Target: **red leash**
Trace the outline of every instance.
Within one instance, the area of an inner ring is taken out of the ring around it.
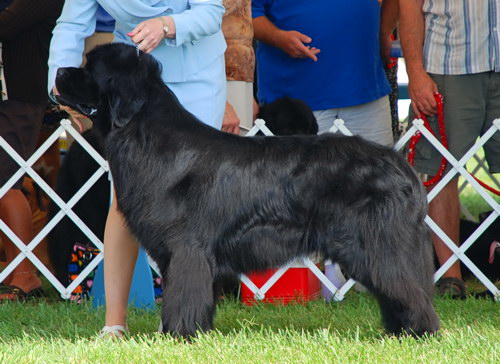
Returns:
[[[435,94],[435,98],[437,103],[438,113],[438,127],[442,145],[448,150],[448,144],[445,131],[444,121],[443,102],[443,98],[441,94]],[[422,134],[419,130],[410,139],[408,155],[408,161],[412,166],[414,165],[415,147],[421,138]],[[446,157],[442,156],[441,164],[439,169],[436,175],[427,181],[423,182],[424,186],[428,187],[433,185],[439,181],[442,177],[446,168],[447,164]],[[430,125],[425,115],[422,115],[421,118],[424,122],[424,126],[430,131],[433,136],[436,136]]]
[[[435,97],[437,103],[438,113],[438,127],[442,145],[448,150],[448,144],[445,131],[443,104],[443,99],[442,95],[438,93]],[[410,139],[408,155],[408,161],[412,166],[414,165],[415,147],[423,134],[418,130]],[[447,165],[447,160],[443,155],[440,167],[436,175],[427,181],[423,182],[424,186],[429,187],[441,180]],[[493,188],[477,178],[473,174],[472,176],[482,187],[495,194],[500,196],[500,191]],[[425,115],[422,115],[421,118],[424,122],[424,126],[430,131],[433,136],[436,136],[431,127]]]

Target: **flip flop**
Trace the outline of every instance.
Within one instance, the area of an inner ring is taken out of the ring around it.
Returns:
[[[37,288],[32,290],[28,292],[24,292],[23,290],[18,287],[11,285],[5,285],[0,287],[0,295],[12,295],[12,298],[0,298],[0,302],[4,302],[8,301],[13,302],[23,302],[27,300],[35,298],[44,296],[44,292],[42,288]]]
[[[464,281],[456,278],[449,277],[439,279],[436,285],[438,295],[445,297],[448,297],[454,299],[458,299],[462,300],[466,298]]]
[[[123,338],[128,332],[128,328],[125,326],[119,325],[116,325],[112,326],[105,326],[101,329],[100,334],[100,338],[105,338],[116,339]]]

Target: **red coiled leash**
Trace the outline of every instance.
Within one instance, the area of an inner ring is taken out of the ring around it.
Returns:
[[[448,144],[445,131],[444,120],[443,103],[443,99],[442,95],[438,93],[434,95],[437,103],[438,115],[438,127],[442,145],[448,150]],[[414,165],[415,147],[421,138],[422,134],[419,130],[411,137],[408,150],[408,161],[412,166]],[[447,164],[446,157],[442,156],[441,164],[439,169],[436,175],[427,181],[423,182],[424,186],[428,187],[433,185],[439,181],[442,177],[446,168]],[[422,115],[421,118],[424,122],[424,126],[430,131],[433,136],[436,136],[430,125],[425,115]]]
[[[445,131],[443,104],[443,98],[441,94],[437,93],[435,97],[437,103],[438,115],[438,127],[442,145],[448,150],[448,144]],[[411,137],[408,150],[408,161],[413,167],[414,163],[415,147],[423,134],[418,130],[416,134]],[[442,155],[441,165],[436,175],[427,181],[423,182],[424,186],[429,187],[441,180],[447,165],[447,159]],[[473,174],[472,176],[482,187],[495,194],[500,196],[500,191],[493,188],[477,178]],[[435,135],[425,115],[422,115],[421,118],[424,122],[424,126],[430,131],[433,136]]]

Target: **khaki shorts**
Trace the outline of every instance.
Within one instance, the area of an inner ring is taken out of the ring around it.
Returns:
[[[492,125],[493,120],[500,118],[500,73],[487,72],[478,74],[462,75],[430,75],[437,84],[439,91],[443,96],[444,106],[445,129],[450,152],[458,161],[474,145],[478,138],[488,130]],[[422,137],[416,147],[415,154],[415,168],[418,172],[434,176],[437,172],[441,163],[441,155],[437,149],[430,144],[425,137]],[[484,146],[485,156],[491,173],[500,173],[500,131],[497,130]],[[440,140],[436,116],[427,118],[438,140]],[[414,117],[410,109],[410,121]],[[452,168],[448,162],[447,171]],[[413,124],[409,123],[409,128]]]

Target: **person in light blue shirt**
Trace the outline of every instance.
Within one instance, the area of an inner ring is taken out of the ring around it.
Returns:
[[[133,45],[140,42],[140,49],[152,54],[163,64],[163,79],[174,92],[184,106],[204,123],[220,129],[224,108],[220,109],[217,100],[226,99],[223,53],[227,47],[221,29],[222,16],[224,11],[221,0],[191,0],[175,1],[161,0],[153,2],[144,0],[121,1],[117,0],[67,0],[61,16],[53,33],[49,61],[49,91],[53,89],[56,71],[59,67],[78,66],[82,63],[82,53],[85,39],[95,32],[97,12],[99,5],[115,19],[114,41],[127,43]],[[161,19],[165,21],[169,29],[168,34],[163,35],[163,23]],[[128,33],[135,29],[140,29],[132,38]]]
[[[81,66],[85,39],[94,33],[99,4],[115,20],[114,41],[134,45],[138,44],[140,50],[151,54],[162,63],[162,75],[163,79],[185,108],[206,124],[221,129],[226,101],[226,81],[224,59],[226,44],[221,29],[223,11],[222,0],[152,0],[66,0],[65,6],[54,30],[50,49],[49,66],[49,91],[54,91],[55,77],[58,67]],[[106,325],[101,332],[106,335],[122,336],[126,329],[126,314],[129,290],[138,251],[138,246],[131,236],[114,202],[108,216],[104,239],[105,251],[104,270],[106,294]],[[68,110],[77,124],[81,116],[72,110]]]

